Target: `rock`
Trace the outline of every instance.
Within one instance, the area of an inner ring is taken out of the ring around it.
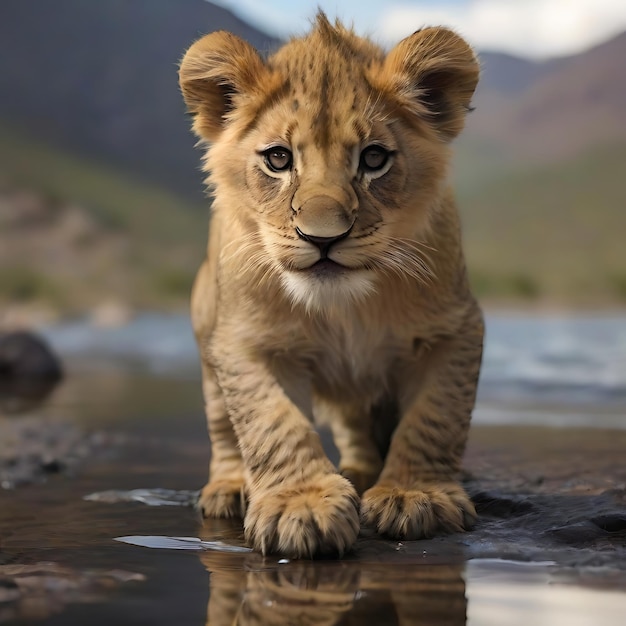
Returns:
[[[21,379],[44,379],[49,381],[58,382],[62,377],[62,368],[59,360],[45,342],[31,332],[23,331],[0,333],[0,381],[9,381]]]
[[[0,412],[9,413],[19,413],[29,409],[43,401],[47,397],[62,378],[63,374],[61,363],[44,341],[32,333],[25,331],[0,333]]]

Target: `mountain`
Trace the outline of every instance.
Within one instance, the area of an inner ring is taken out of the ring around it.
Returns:
[[[202,34],[217,29],[231,29],[264,52],[279,44],[222,8],[200,0],[0,0],[0,196],[5,181],[10,189],[42,191],[50,219],[35,225],[0,226],[0,294],[57,294],[58,301],[88,307],[110,290],[131,303],[153,306],[161,298],[184,298],[206,241],[206,224],[199,161],[177,84],[177,65],[185,49]],[[626,262],[623,171],[626,166],[626,81],[620,80],[626,52],[626,33],[587,51],[570,57],[538,62],[492,52],[481,53],[482,76],[465,132],[456,143],[453,170],[465,228],[466,248],[472,278],[479,293],[495,297],[557,298],[565,302],[626,301]],[[88,226],[72,240],[76,220]],[[95,252],[91,263],[79,262],[88,249]],[[21,238],[29,242],[27,254],[19,254]],[[65,209],[54,212],[61,198]],[[0,197],[0,217],[6,202]]]
[[[552,161],[556,159],[576,157],[594,146],[626,140],[626,81],[620,79],[624,74],[623,61],[626,57],[626,32],[617,37],[581,54],[540,63],[518,60],[502,55],[483,54],[483,77],[475,98],[476,111],[469,118],[465,138],[468,142],[479,140],[499,147],[502,153],[515,156],[515,160]]]
[[[481,73],[479,93],[492,92],[509,95],[516,95],[522,92],[530,86],[543,74],[544,64],[530,60],[521,58],[505,53],[485,51],[480,53]]]
[[[26,139],[6,129],[0,129],[0,279],[0,328],[14,319],[19,327],[31,319],[37,323],[58,315],[75,315],[102,310],[126,311],[138,308],[180,308],[187,300],[194,274],[203,256],[207,238],[207,202],[187,202],[183,197],[125,175],[119,171]]]
[[[502,55],[482,54],[483,76],[475,98],[476,109],[469,117],[467,127],[456,146],[455,174],[463,220],[468,261],[476,288],[483,294],[514,297],[524,296],[572,304],[622,302],[626,300],[626,250],[623,240],[626,224],[623,209],[626,202],[623,180],[626,163],[626,82],[620,79],[626,54],[626,33],[583,53],[540,63],[512,59]]]
[[[109,164],[180,193],[197,197],[201,191],[198,153],[193,148],[194,140],[190,133],[177,83],[177,65],[187,47],[202,34],[215,30],[226,29],[238,34],[263,51],[273,48],[277,41],[251,27],[228,11],[203,0],[1,0],[0,12],[0,120],[26,130],[30,136],[69,151]]]
[[[203,0],[111,0],[92,2],[81,0],[1,0],[0,11],[0,121],[25,129],[31,137],[116,167],[176,192],[197,198],[201,189],[198,154],[194,147],[177,84],[177,64],[186,48],[201,34],[218,29],[232,30],[266,53],[279,42],[253,28],[228,11]],[[511,165],[572,157],[595,145],[626,139],[626,82],[619,79],[626,54],[626,33],[582,54],[538,63],[506,54],[489,52],[481,53],[482,77],[475,99],[475,107],[460,142],[457,162],[460,181],[477,183]]]
[[[565,305],[599,306],[626,303],[626,247],[624,243],[626,194],[623,180],[626,169],[626,143],[602,146],[568,159],[514,169],[472,189],[459,189],[458,197],[464,226],[465,251],[474,285],[480,296],[517,298],[521,297]]]

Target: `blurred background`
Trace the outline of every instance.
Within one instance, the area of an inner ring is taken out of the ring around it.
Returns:
[[[197,363],[186,315],[189,290],[205,249],[209,200],[204,196],[199,160],[177,85],[177,65],[185,49],[201,34],[223,28],[242,36],[265,53],[290,35],[306,32],[318,6],[388,47],[424,24],[446,24],[458,29],[480,52],[483,74],[465,132],[457,142],[453,174],[462,215],[467,256],[473,287],[488,313],[487,352],[481,392],[505,396],[509,387],[559,389],[559,402],[581,388],[623,402],[626,386],[626,206],[626,4],[618,0],[453,0],[413,2],[306,2],[229,0],[213,3],[202,0],[2,0],[0,7],[0,328],[33,327],[41,329],[64,354],[131,355],[163,368]]]
[[[189,321],[188,300],[194,274],[205,254],[210,203],[203,190],[200,158],[178,88],[177,66],[186,48],[201,35],[220,28],[233,31],[266,54],[291,35],[307,32],[318,6],[388,48],[423,25],[441,24],[455,27],[480,53],[482,76],[464,134],[456,142],[452,174],[462,218],[471,281],[486,313],[485,353],[465,464],[475,488],[494,499],[494,533],[468,542],[467,558],[488,557],[465,567],[466,587],[457,574],[448,597],[438,573],[424,587],[437,608],[449,603],[451,615],[434,623],[463,624],[466,605],[469,623],[582,623],[623,624],[624,594],[600,596],[596,603],[565,580],[624,590],[624,460],[626,413],[626,0],[611,0],[201,0],[0,0],[0,623],[21,623],[55,614],[45,624],[205,624],[208,589],[206,571],[199,559],[118,544],[111,539],[123,534],[230,539],[242,533],[238,522],[223,536],[218,526],[201,529],[193,512],[141,506],[128,500],[135,490],[165,504],[188,503],[205,480],[209,447],[202,407],[199,360]],[[376,580],[375,593],[354,594],[358,614],[346,623],[377,622],[398,588],[419,603],[419,619],[432,619],[410,582],[424,571],[426,549],[413,560],[382,542],[381,553],[367,551],[359,580]],[[108,591],[125,575],[131,592],[61,613],[64,603],[92,598],[95,577],[114,568],[116,578],[106,577]],[[315,589],[328,575],[312,567],[306,575],[270,572],[271,589],[284,580],[288,597],[301,604],[296,588]],[[553,578],[525,561],[553,559],[584,566],[573,578]],[[266,601],[249,569],[225,560],[229,581],[236,569],[253,588],[242,597]],[[22,571],[31,590],[21,591],[9,567],[42,562],[46,567]],[[391,583],[383,581],[379,563],[398,555]],[[488,569],[518,554],[524,565],[518,570]],[[386,623],[397,624],[401,614],[390,605]],[[429,555],[441,563],[438,541]],[[527,505],[531,493],[543,500]],[[331,457],[337,454],[324,436]]]

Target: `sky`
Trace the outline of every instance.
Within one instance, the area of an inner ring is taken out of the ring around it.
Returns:
[[[364,0],[210,0],[233,11],[246,21],[267,32],[284,38],[304,33],[308,28],[318,6],[331,18],[339,17],[346,25],[353,25],[358,33],[372,36],[375,41],[387,47],[425,25],[444,25],[454,28],[479,50],[501,51],[533,59],[541,59],[572,54],[585,50],[626,30],[626,0]]]

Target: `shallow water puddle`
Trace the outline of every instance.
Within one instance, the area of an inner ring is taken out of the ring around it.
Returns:
[[[576,584],[578,572],[558,570],[553,563],[523,563],[493,559],[477,560],[467,562],[465,569],[466,592],[468,600],[467,626],[527,626],[530,622],[535,626],[622,626],[626,621],[626,598],[617,584],[616,589],[596,588]],[[600,578],[608,573],[596,570],[597,582],[605,585],[607,581]],[[590,567],[589,576],[594,577],[594,570]]]
[[[209,575],[208,623],[219,626],[235,624],[297,626],[301,624],[371,624],[381,626],[413,625],[422,626],[526,626],[530,623],[540,626],[623,626],[626,609],[626,596],[621,593],[581,586],[575,582],[575,571],[568,572],[553,562],[527,563],[494,559],[478,559],[467,562],[442,562],[429,555],[420,562],[411,555],[390,555],[385,552],[383,543],[377,542],[368,554],[366,550],[342,560],[290,560],[263,556],[237,546],[237,551],[225,550],[223,542],[207,542],[197,538],[157,537],[131,537],[129,543],[156,548],[193,549]],[[167,569],[171,552],[163,550],[162,568]]]
[[[304,624],[398,626],[501,626],[562,626],[624,626],[626,620],[626,468],[622,461],[626,443],[626,430],[473,427],[466,459],[466,484],[479,510],[479,523],[471,533],[411,542],[388,541],[363,531],[353,552],[340,560],[290,560],[275,556],[266,558],[245,546],[241,520],[201,520],[192,508],[207,472],[208,448],[197,382],[135,376],[113,370],[110,377],[78,378],[57,397],[54,410],[86,431],[92,428],[122,435],[68,471],[18,490],[0,490],[0,625],[37,621],[52,626],[115,624],[164,626],[172,624],[224,626],[233,624],[299,626]]]
[[[109,490],[85,495],[83,500],[111,504],[125,502],[137,502],[152,506],[173,506],[192,507],[197,500],[199,492],[197,491],[164,489],[160,488],[153,489],[135,489],[127,491],[121,490]]]
[[[115,541],[148,548],[188,550],[213,550],[223,552],[238,552],[243,553],[252,552],[251,548],[244,546],[239,546],[227,544],[221,541],[204,541],[198,538],[192,537],[141,536],[126,536],[113,538]]]

